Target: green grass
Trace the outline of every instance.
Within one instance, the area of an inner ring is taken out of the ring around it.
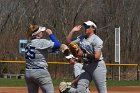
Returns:
[[[14,87],[14,86],[18,87],[22,86],[26,86],[26,83],[24,79],[6,79],[0,78],[0,87]],[[140,81],[120,81],[112,80],[108,80],[107,83],[108,86],[140,86]],[[53,82],[54,86],[58,86],[58,85],[60,81],[61,80],[53,80]],[[94,86],[93,82],[92,81],[91,86]]]
[[[108,80],[107,83],[108,86],[140,86],[140,81],[127,81],[123,80],[119,81],[115,80]]]
[[[20,86],[18,87],[22,86],[26,86],[26,83],[24,79],[6,79],[0,78],[0,86],[6,87],[5,86],[11,87],[14,86]]]
[[[17,87],[20,86],[18,87],[25,86],[26,86],[26,83],[24,79],[14,79],[16,78],[8,79],[0,78],[0,87],[6,87],[6,86],[10,87],[17,86]],[[60,81],[61,80],[53,80],[53,82],[54,86],[58,86],[58,85]]]

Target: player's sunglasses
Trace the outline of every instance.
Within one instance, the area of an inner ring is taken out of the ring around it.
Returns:
[[[92,26],[89,26],[85,24],[83,24],[85,29],[87,29],[91,27]]]

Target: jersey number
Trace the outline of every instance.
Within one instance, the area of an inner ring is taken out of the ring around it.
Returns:
[[[29,45],[29,47],[28,45],[25,49],[25,58],[28,59],[34,59],[35,57],[35,52],[34,54],[35,47],[33,47]]]

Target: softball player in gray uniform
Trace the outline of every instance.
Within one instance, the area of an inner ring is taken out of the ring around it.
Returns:
[[[72,42],[78,43],[81,49],[80,51],[79,49],[79,56],[84,60],[83,69],[86,71],[80,75],[80,79],[77,86],[77,92],[80,93],[86,93],[86,89],[89,85],[92,79],[93,80],[99,93],[107,93],[106,78],[106,72],[107,72],[105,63],[102,56],[103,41],[94,33],[96,33],[96,29],[97,27],[95,23],[91,21],[86,21],[88,22],[84,22],[85,34],[87,35],[82,35],[78,37],[77,38],[77,39]],[[82,26],[80,25],[74,27],[67,37],[66,40],[67,43],[70,43],[72,39],[73,33],[76,32],[80,31],[80,30]]]
[[[28,88],[28,93],[38,93],[39,87],[40,87],[43,93],[54,93],[54,90],[52,81],[49,71],[48,73],[48,68],[47,59],[48,49],[52,48],[55,49],[59,48],[60,47],[60,43],[59,42],[52,33],[53,32],[49,29],[47,29],[44,27],[39,26],[35,25],[30,25],[29,29],[28,30],[27,34],[30,39],[25,49],[25,53],[26,63],[25,77]],[[45,31],[47,36],[51,39],[51,41],[46,39],[42,39],[43,33],[41,32]]]
[[[74,80],[71,81],[73,82],[67,82],[73,85],[75,86],[73,87],[71,87],[68,91],[67,93],[76,93],[77,91],[76,90],[78,81],[81,74],[81,73],[86,72],[81,68],[83,68],[83,64],[81,63],[79,63],[77,62],[75,57],[71,54],[67,56],[66,55],[66,59],[70,62],[71,65],[72,63],[73,67]],[[89,88],[86,89],[87,93],[90,93]]]

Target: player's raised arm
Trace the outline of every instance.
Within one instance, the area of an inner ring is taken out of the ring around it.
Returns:
[[[52,41],[53,43],[54,41],[54,44],[53,49],[57,49],[60,48],[60,43],[56,37],[54,35],[50,29],[47,29],[46,32],[49,36]]]
[[[70,32],[66,38],[66,44],[69,44],[71,42],[73,35],[75,32],[79,32],[82,26],[80,25],[76,26],[70,31]]]

